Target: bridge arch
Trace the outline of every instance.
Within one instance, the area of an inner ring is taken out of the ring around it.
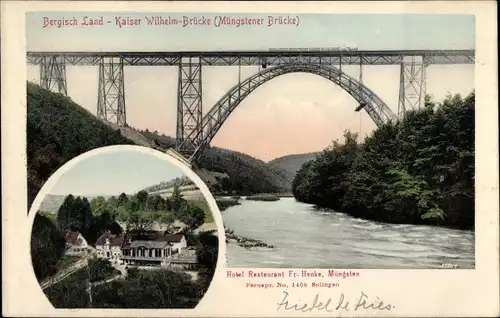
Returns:
[[[189,161],[195,161],[209,144],[222,125],[229,116],[246,97],[263,84],[276,77],[287,74],[300,72],[314,74],[318,75],[333,82],[342,88],[352,96],[368,114],[377,126],[381,125],[397,117],[386,104],[370,89],[358,81],[336,67],[316,64],[294,64],[285,64],[264,69],[258,73],[233,86],[209,111],[203,118],[197,129],[193,130],[183,141],[180,145],[178,149],[182,152],[190,154]]]

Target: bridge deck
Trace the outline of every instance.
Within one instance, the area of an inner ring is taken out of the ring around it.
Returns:
[[[223,66],[240,65],[278,65],[288,63],[301,63],[359,65],[389,65],[400,64],[407,57],[418,57],[428,64],[474,64],[475,50],[394,50],[374,51],[370,50],[356,51],[291,50],[289,51],[261,50],[262,51],[187,51],[165,52],[156,51],[152,52],[127,52],[123,51],[107,52],[27,52],[28,63],[35,64],[41,63],[45,57],[58,57],[63,59],[65,63],[73,65],[96,65],[103,59],[122,58],[124,65],[131,66],[160,66],[177,65],[182,62],[190,62],[195,63],[199,62],[203,65]]]

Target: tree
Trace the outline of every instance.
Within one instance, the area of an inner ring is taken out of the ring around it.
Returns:
[[[116,275],[119,273],[110,263],[109,261],[103,259],[93,258],[88,260],[89,276],[89,281],[94,282],[101,281]]]
[[[98,215],[93,218],[91,225],[85,236],[89,244],[94,244],[100,236],[109,230],[113,229],[114,233],[115,232],[121,233],[121,229],[117,229],[120,227],[114,221],[114,217],[108,212],[106,211]]]
[[[125,209],[128,211],[133,211],[133,212],[137,211],[141,209],[141,205],[139,203],[136,199],[130,199],[125,205]]]
[[[73,195],[69,194],[70,195],[66,196],[61,206],[59,207],[56,219],[57,225],[61,230],[65,230],[69,228],[70,226],[70,215],[73,204],[73,203],[75,199]]]
[[[62,231],[68,230],[79,231],[85,236],[87,235],[93,221],[93,217],[89,201],[85,198],[78,197],[74,198],[70,193],[65,199],[58,211],[58,214],[56,219],[59,229]]]
[[[164,210],[165,206],[165,200],[159,195],[153,195],[155,196],[150,196],[147,198],[146,207],[148,210],[152,210],[156,211],[160,210]]]
[[[196,238],[197,244],[196,242],[197,257],[198,263],[200,267],[198,283],[200,284],[202,291],[206,291],[211,283],[216,268],[218,256],[219,246],[219,241],[217,237],[213,235],[206,233],[200,233]]]
[[[122,228],[117,222],[113,221],[109,226],[108,228],[111,234],[115,234],[115,235],[123,233],[123,229]]]
[[[117,197],[113,196],[109,197],[106,201],[107,205],[112,208],[118,207],[120,205]]]
[[[425,107],[419,110],[407,112],[404,118],[378,127],[361,145],[357,143],[357,135],[348,132],[344,134],[344,144],[335,142],[315,159],[303,165],[298,171],[292,184],[292,192],[297,200],[318,205],[347,213],[353,216],[384,222],[439,225],[462,228],[474,228],[474,128],[475,96],[472,92],[466,99],[458,95],[448,95],[442,103],[436,103],[427,95],[425,101]]]
[[[185,203],[185,201],[179,187],[175,186],[173,189],[172,194],[169,199],[170,207],[173,212],[177,215],[179,212],[181,208]]]
[[[147,192],[143,190],[141,191],[139,191],[136,195],[137,202],[142,206],[145,206],[148,196],[148,192]]]
[[[128,196],[124,193],[123,192],[119,195],[118,199],[118,203],[119,205],[123,205],[127,203],[128,199]]]
[[[192,204],[184,204],[181,208],[179,214],[179,219],[188,226],[189,229],[194,230],[203,224],[205,216],[204,210],[196,205]]]
[[[56,267],[59,260],[63,255],[65,250],[65,241],[62,234],[52,222],[50,219],[37,213],[34,220],[31,237],[31,258],[35,275],[39,282],[50,276],[54,275],[56,271]]]
[[[80,201],[78,201],[79,197],[75,201],[76,206],[74,214],[76,214],[75,219],[77,219],[77,224],[76,222],[75,227],[81,231],[84,235],[88,234],[88,230],[93,222],[93,217],[91,208],[89,202],[87,198],[80,198]]]
[[[116,210],[116,218],[118,221],[125,222],[127,221],[129,212],[125,206],[119,206]]]
[[[135,232],[141,235],[148,231],[152,230],[153,220],[150,212],[142,211],[129,211],[126,223],[127,227],[127,231]]]
[[[175,228],[174,225],[175,219],[171,213],[161,213],[158,219],[158,221],[162,223],[165,227],[166,225],[166,232],[172,234],[173,234],[174,228]]]
[[[94,287],[95,296],[94,301],[95,306],[101,308],[176,308],[193,308],[199,303],[199,285],[192,281],[190,276],[186,273],[167,270],[163,269],[153,271],[145,270],[130,270],[126,280],[117,280],[110,283],[101,285]]]
[[[93,213],[93,214],[97,215],[101,213],[101,209],[104,205],[106,203],[106,199],[102,196],[98,196],[90,201],[91,209]]]

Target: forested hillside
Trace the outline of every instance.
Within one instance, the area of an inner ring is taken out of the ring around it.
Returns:
[[[146,130],[139,131],[129,127],[125,129],[131,139],[123,137],[119,129],[104,123],[92,114],[63,95],[50,92],[33,83],[27,82],[27,155],[28,177],[28,207],[30,207],[39,190],[51,175],[66,162],[79,155],[93,149],[111,145],[124,144],[135,144],[146,145],[151,141],[152,147],[161,151],[175,145],[175,139],[170,137]],[[218,181],[209,183],[213,192],[239,193],[244,194],[286,191],[289,187],[284,172],[250,156],[228,150],[216,148],[211,148],[206,150],[199,164],[203,171],[202,178],[211,178]]]
[[[36,195],[48,178],[62,165],[76,156],[93,149],[106,146],[120,144],[134,144],[130,140],[123,137],[118,130],[113,130],[86,110],[62,95],[50,92],[33,83],[27,82],[27,160],[28,174],[28,207],[30,207]]]
[[[163,181],[158,184],[150,186],[144,189],[143,190],[147,192],[152,192],[175,187],[179,187],[191,185],[194,185],[193,181],[187,177],[179,177],[181,178],[177,178],[167,181]]]
[[[222,178],[215,184],[210,185],[211,191],[217,193],[224,192],[242,194],[242,195],[254,193],[269,193],[289,191],[290,187],[286,172],[279,168],[270,165],[262,161],[245,154],[225,149],[214,147],[208,147],[205,151],[197,164],[197,168],[227,175],[227,178]],[[154,141],[155,145],[164,149],[175,146],[175,139],[170,137],[146,130],[141,132],[145,137]]]
[[[341,211],[356,217],[378,221],[394,223],[426,224],[468,229],[474,228],[474,129],[475,95],[472,93],[464,99],[458,95],[447,97],[441,104],[436,104],[427,97],[425,109],[408,113],[405,119],[398,122],[387,124],[379,128],[360,145],[357,141],[357,136],[349,132],[345,134],[345,144],[336,143],[312,161],[302,166],[293,182],[293,193],[298,200]]]
[[[291,186],[297,172],[300,169],[302,165],[314,159],[320,153],[316,152],[314,153],[294,154],[281,157],[272,160],[268,162],[269,165],[276,168],[276,169],[283,170],[286,174],[287,181],[289,184],[288,188],[291,189]]]

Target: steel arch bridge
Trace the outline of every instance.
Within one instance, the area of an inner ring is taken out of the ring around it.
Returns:
[[[355,79],[335,67],[315,64],[296,64],[293,63],[280,65],[265,69],[241,82],[231,88],[209,111],[202,119],[200,125],[188,135],[180,145],[178,150],[183,154],[189,156],[190,161],[196,161],[229,116],[245,98],[260,86],[276,77],[286,74],[300,72],[314,74],[329,80],[341,87],[347,92],[360,104],[358,110],[364,109],[377,126],[379,126],[389,121],[397,118],[396,114],[372,91],[367,87]]]
[[[67,95],[66,65],[94,65],[99,67],[99,81],[97,107],[96,113],[98,118],[123,126],[127,124],[125,92],[124,67],[157,66],[173,66],[178,68],[176,150],[189,160],[194,161],[198,158],[223,123],[242,99],[263,83],[279,75],[294,72],[305,72],[319,75],[334,82],[345,90],[360,104],[355,111],[364,109],[377,125],[404,115],[406,111],[416,109],[423,105],[426,88],[426,68],[430,65],[475,64],[475,50],[387,50],[383,51],[312,49],[273,49],[258,51],[192,51],[170,52],[27,52],[27,63],[40,65],[40,84],[43,88]],[[202,70],[204,66],[237,66],[241,73],[241,66],[259,66],[259,73],[242,81],[240,76],[238,83],[203,117],[202,84]],[[393,113],[387,105],[363,84],[362,71],[364,65],[398,65],[400,69],[400,84],[397,109],[397,114]],[[359,78],[356,80],[342,72],[343,65],[354,65],[359,67]]]

